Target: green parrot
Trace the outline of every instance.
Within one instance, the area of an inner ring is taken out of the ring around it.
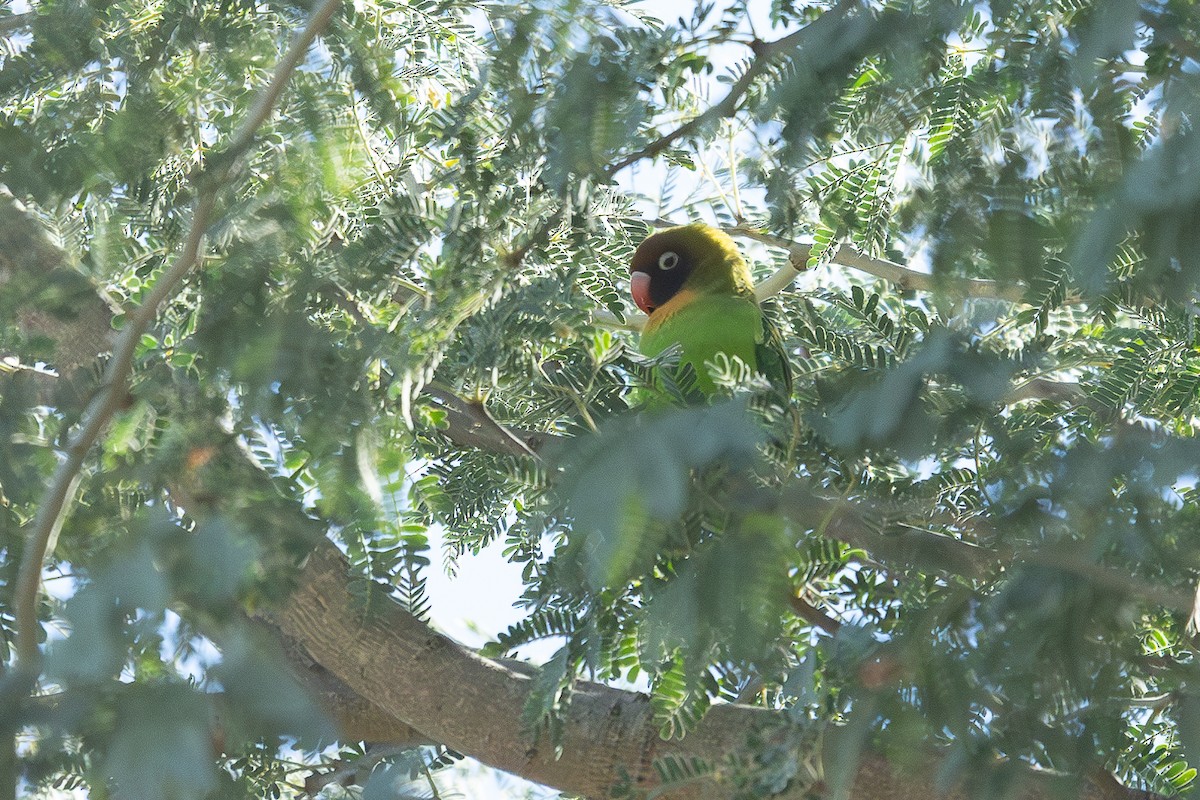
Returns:
[[[691,364],[697,376],[697,385],[707,395],[717,388],[704,363],[719,353],[735,356],[765,377],[785,398],[791,395],[791,374],[780,336],[757,302],[751,273],[733,240],[727,234],[702,222],[657,231],[642,242],[635,252],[631,264],[631,293],[637,306],[650,317],[641,333],[640,350],[652,358],[677,343],[681,347],[680,363]]]

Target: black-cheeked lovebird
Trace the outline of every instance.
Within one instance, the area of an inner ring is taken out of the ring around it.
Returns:
[[[680,347],[680,364],[690,364],[696,373],[698,386],[706,395],[715,392],[715,384],[705,364],[721,352],[740,359],[786,397],[791,391],[790,372],[778,333],[756,301],[752,276],[734,241],[722,231],[702,222],[656,231],[635,250],[631,265],[631,292],[636,305],[649,316],[640,338],[641,353],[653,358],[675,344]]]

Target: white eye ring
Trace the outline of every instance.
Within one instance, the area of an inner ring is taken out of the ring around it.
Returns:
[[[658,262],[658,266],[661,270],[668,271],[676,267],[680,261],[679,255],[673,251],[667,251],[660,255]]]

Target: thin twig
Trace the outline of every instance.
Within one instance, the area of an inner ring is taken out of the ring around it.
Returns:
[[[1200,61],[1200,48],[1195,44],[1187,40],[1183,35],[1178,23],[1166,18],[1166,15],[1160,15],[1142,8],[1139,14],[1139,20],[1174,47],[1179,54],[1194,61]]]
[[[777,271],[755,287],[756,298],[761,302],[778,294],[786,288],[803,272],[807,269],[807,262],[812,249],[811,245],[793,242],[786,247],[789,257],[788,264]]]
[[[101,389],[84,412],[82,427],[72,439],[40,503],[28,535],[15,589],[17,670],[29,681],[40,673],[41,652],[38,643],[38,595],[44,561],[65,518],[65,509],[79,480],[83,460],[112,417],[125,401],[135,352],[144,333],[156,317],[161,304],[176,292],[179,285],[201,257],[203,238],[216,204],[216,196],[232,173],[232,167],[251,145],[257,130],[267,119],[287,82],[316,36],[325,28],[341,0],[323,0],[277,67],[270,84],[262,91],[229,147],[220,156],[221,167],[214,172],[202,171],[195,179],[200,188],[184,248],[169,269],[161,275],[141,305],[130,312],[107,367]]]
[[[623,330],[633,332],[640,332],[644,327],[647,317],[639,312],[631,314],[623,321],[607,310],[597,308],[592,311],[592,320],[596,325],[613,330]]]
[[[863,507],[839,498],[825,498],[802,489],[784,492],[781,510],[791,518],[811,524],[813,520],[824,518],[827,523],[817,528],[822,536],[860,548],[883,563],[908,566],[924,572],[952,574],[973,580],[984,579],[1016,564],[1029,564],[1057,569],[1076,575],[1103,589],[1138,598],[1177,612],[1190,613],[1193,606],[1193,593],[1144,580],[1124,570],[1093,561],[1066,548],[985,547],[960,538],[912,526],[900,525],[885,533],[869,521]],[[991,533],[987,521],[977,520],[972,525],[976,533]]]
[[[849,248],[842,248],[835,257],[835,263],[869,273],[893,283],[902,290],[934,291],[940,289],[959,292],[968,297],[997,299],[1015,303],[1022,302],[1027,290],[1019,283],[1007,284],[985,279],[951,279],[941,280],[931,274],[918,272],[891,261],[869,257]]]
[[[385,759],[399,756],[413,748],[409,745],[399,746],[373,746],[368,744],[366,752],[359,758],[352,760],[338,760],[329,765],[332,769],[325,772],[313,772],[304,782],[304,790],[309,796],[316,797],[326,786],[335,785],[345,787],[363,784],[377,765]]]
[[[831,258],[832,263],[862,271],[893,283],[902,290],[914,290],[932,292],[938,290],[956,291],[968,297],[998,299],[1016,303],[1022,302],[1026,289],[1021,283],[1005,284],[986,279],[944,280],[888,260],[866,256],[849,247],[841,247]],[[747,224],[721,228],[724,232],[732,236],[745,238],[788,251],[790,264],[756,286],[756,295],[760,301],[773,296],[791,283],[799,273],[805,271],[812,245],[764,232]],[[657,227],[674,227],[680,223],[658,217],[650,222]]]
[[[277,66],[270,83],[257,98],[241,128],[226,151],[228,155],[239,156],[249,148],[258,129],[268,118],[297,66],[304,57],[315,38],[326,28],[334,13],[340,5],[340,0],[325,0],[315,10],[304,30],[298,34],[288,51]]]
[[[938,289],[957,291],[968,297],[997,299],[1015,303],[1023,302],[1025,287],[1018,283],[1008,285],[986,279],[940,280],[929,274],[917,271],[891,261],[869,257],[848,248],[839,248],[832,259],[832,263],[862,271],[893,283],[902,290],[934,291]],[[755,297],[761,302],[778,294],[789,286],[806,268],[812,245],[763,232],[747,226],[739,225],[722,229],[730,235],[743,237],[789,251],[789,263],[755,286]],[[640,313],[631,314],[623,323],[609,312],[598,310],[593,312],[593,322],[611,329],[641,331],[647,319]],[[679,224],[665,219],[657,219],[650,222],[659,227],[670,227]]]
[[[844,0],[838,6],[822,15],[816,20],[803,28],[772,42],[752,41],[750,46],[755,56],[748,68],[734,83],[727,94],[718,102],[699,115],[611,165],[605,172],[605,177],[610,178],[628,166],[661,153],[677,141],[692,135],[716,120],[732,116],[737,112],[740,102],[760,75],[764,73],[781,54],[796,47],[828,26],[840,24],[851,10],[860,7],[854,0]]]
[[[1191,592],[1164,586],[1152,580],[1144,580],[1120,570],[1092,561],[1073,552],[1060,549],[1034,549],[1030,548],[1016,553],[1013,560],[1060,570],[1085,579],[1098,588],[1119,594],[1137,597],[1168,609],[1190,615],[1194,606],[1194,596]]]
[[[72,440],[41,500],[31,528],[19,571],[15,594],[18,669],[28,675],[37,674],[40,655],[38,639],[37,600],[44,560],[65,519],[64,509],[78,482],[82,465],[88,452],[111,418],[125,401],[128,381],[136,348],[162,300],[172,291],[197,261],[202,238],[215,203],[215,192],[209,190],[198,198],[189,235],[182,252],[167,272],[162,275],[142,305],[132,313],[116,344],[103,378],[102,387],[85,410],[82,427]]]
[[[1027,400],[1050,400],[1056,402],[1066,403],[1083,401],[1088,397],[1081,383],[1073,381],[1057,381],[1045,378],[1036,377],[1028,380],[1012,389],[1005,398],[1005,404],[1009,405]]]
[[[888,260],[868,257],[847,246],[839,249],[832,259],[833,263],[867,273],[890,282],[902,290],[935,291],[940,289],[960,293],[968,297],[997,299],[1017,303],[1024,300],[1026,289],[1021,283],[1007,284],[985,279],[940,279],[930,274],[917,271]],[[791,264],[763,284],[777,285],[781,289],[787,286],[795,276],[794,272],[800,256],[806,262],[812,246],[739,225],[725,230],[732,235],[743,236],[762,243],[789,251]],[[756,291],[762,300],[764,296],[761,291]]]

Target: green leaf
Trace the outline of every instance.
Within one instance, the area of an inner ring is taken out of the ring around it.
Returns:
[[[168,584],[149,541],[141,539],[128,551],[123,550],[97,571],[96,576],[65,603],[64,615],[70,626],[70,633],[65,639],[51,643],[48,650],[47,671],[59,680],[86,683],[97,682],[115,677],[126,663],[131,636],[130,620],[141,610],[152,619],[159,618],[169,602]]]
[[[212,757],[208,710],[202,695],[184,685],[127,685],[121,689],[115,730],[103,761],[103,770],[121,796],[134,796],[148,800],[201,800],[217,787],[217,773]]]
[[[300,747],[316,751],[337,740],[337,731],[332,723],[293,677],[276,640],[264,632],[239,624],[218,641],[223,658],[212,674],[224,687],[227,712],[223,717],[224,732],[229,745],[248,744],[262,738],[288,737],[297,740]]]
[[[174,579],[180,590],[191,594],[204,606],[217,609],[233,600],[246,585],[257,562],[259,549],[254,540],[232,520],[218,516],[207,519],[192,532],[179,532],[177,540],[179,560],[174,571]]]
[[[750,418],[742,401],[731,401],[708,407],[649,412],[609,423],[598,437],[583,439],[566,456],[559,488],[575,525],[577,546],[587,580],[595,587],[609,586],[642,568],[663,534],[654,524],[675,520],[683,511],[687,502],[691,471],[719,460],[730,465],[747,465],[756,458],[756,447],[763,435]]]

